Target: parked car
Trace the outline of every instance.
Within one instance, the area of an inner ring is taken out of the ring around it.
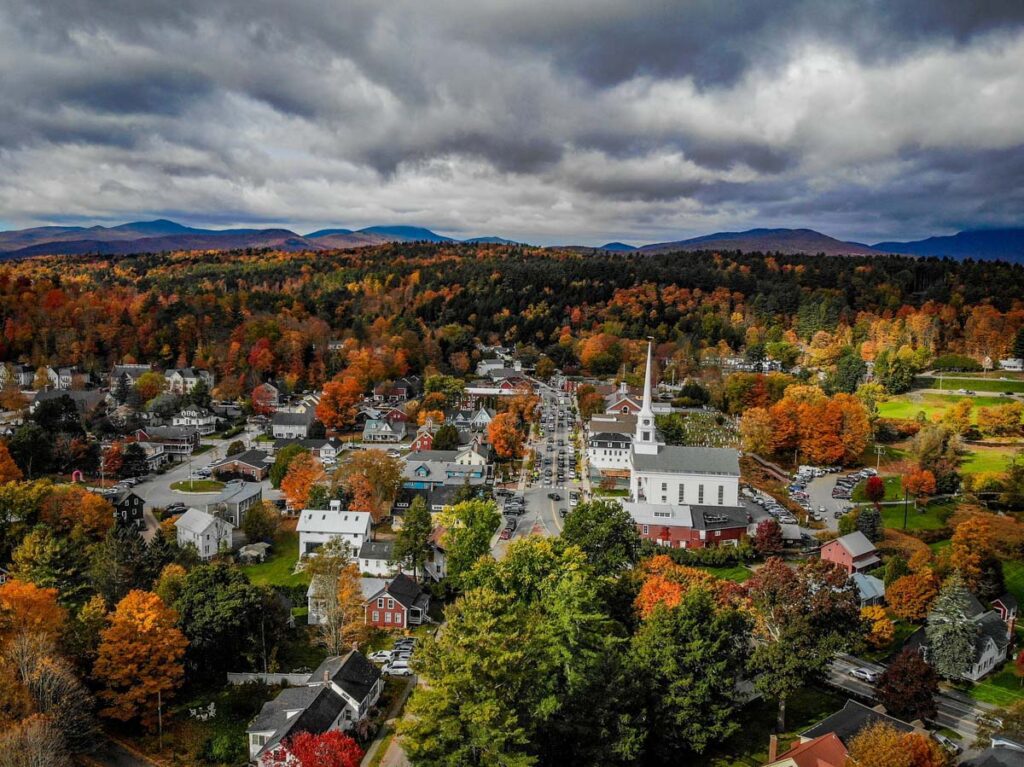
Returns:
[[[879,679],[880,673],[871,669],[863,667],[860,667],[849,670],[849,675],[857,679],[873,684]]]
[[[568,511],[569,510],[564,507],[560,507],[558,511],[559,515],[563,518],[567,517]]]
[[[383,673],[392,676],[410,676],[414,673],[410,667],[406,664],[397,663],[393,665],[385,665],[383,669]]]
[[[932,732],[931,735],[940,745],[950,753],[957,756],[962,750],[961,746],[946,736],[941,733],[936,732]]]
[[[392,659],[392,651],[381,650],[370,654],[367,658],[374,662],[385,663]]]
[[[561,499],[561,495],[555,492],[551,492],[546,496],[551,500],[556,501],[560,501]]]
[[[502,529],[501,533],[499,535],[499,540],[509,540],[512,535],[512,530],[506,527]]]

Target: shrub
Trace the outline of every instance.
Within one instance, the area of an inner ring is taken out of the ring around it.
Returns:
[[[946,354],[940,356],[935,359],[931,366],[932,369],[938,371],[953,371],[980,372],[982,368],[981,364],[969,356],[957,354]]]

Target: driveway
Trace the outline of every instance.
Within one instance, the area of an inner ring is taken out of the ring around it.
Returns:
[[[835,487],[837,479],[844,475],[836,473],[832,473],[812,479],[806,486],[812,511],[824,506],[826,511],[824,522],[828,530],[838,531],[839,520],[835,516],[834,511],[844,510],[852,503],[847,500],[832,498],[832,492]]]

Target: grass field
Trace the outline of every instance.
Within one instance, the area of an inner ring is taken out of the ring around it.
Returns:
[[[960,395],[951,394],[915,393],[911,393],[894,397],[878,404],[879,415],[886,418],[908,419],[912,420],[917,418],[919,412],[923,412],[928,420],[941,416],[949,406],[964,398]],[[972,414],[972,420],[976,421],[978,408],[1005,404],[1013,400],[1004,397],[986,396],[971,397],[973,405]]]
[[[1024,392],[1024,380],[1011,380],[1003,381],[991,378],[975,377],[963,378],[964,374],[958,374],[957,378],[943,376],[941,384],[942,391],[948,390],[955,392],[961,388],[975,391],[994,392]],[[938,377],[922,376],[915,378],[914,385],[917,388],[940,389],[940,382]]]
[[[253,583],[260,585],[305,586],[309,584],[309,577],[305,572],[293,573],[294,566],[299,557],[299,546],[298,533],[293,531],[283,532],[273,547],[271,556],[263,563],[243,566],[242,569]]]
[[[1003,571],[1005,582],[1007,589],[1017,600],[1019,604],[1024,604],[1024,561],[1016,560],[1003,560]]]
[[[915,509],[912,498],[908,504],[907,521],[907,530],[933,530],[943,528],[946,524],[946,519],[952,510],[952,504],[932,504]],[[899,530],[903,530],[904,509],[902,503],[897,506],[882,506],[882,513],[884,527]]]
[[[992,704],[1001,707],[1005,707],[1024,699],[1024,687],[1014,671],[1014,661],[1008,661],[1001,670],[985,678],[967,689],[967,693],[974,699]]]
[[[215,480],[203,479],[197,479],[193,480],[184,480],[170,484],[171,490],[183,492],[205,493],[214,492],[218,492],[224,488],[224,483]]]
[[[751,570],[744,566],[740,565],[725,567],[703,566],[699,568],[707,571],[719,578],[736,582],[741,583],[750,578],[753,574]]]
[[[1014,456],[1015,449],[1011,447],[1000,448],[974,447],[962,460],[960,466],[961,473],[969,474],[980,473],[1001,473],[1006,471]]]
[[[885,492],[884,501],[903,500],[903,493],[901,485],[901,478],[897,476],[882,477],[885,485]],[[852,502],[863,503],[868,501],[865,491],[867,480],[864,480],[855,486],[851,495]]]
[[[697,763],[714,767],[759,767],[767,761],[769,738],[774,729],[777,710],[776,700],[767,701],[758,699],[739,714],[742,724],[740,728],[734,735],[701,758]],[[791,743],[798,738],[798,734],[842,707],[845,698],[830,691],[807,688],[803,688],[790,696],[787,702],[786,719],[786,732],[778,736],[780,752],[788,748]]]
[[[951,540],[947,539],[946,540],[938,541],[929,545],[929,547],[933,553],[937,554],[941,551],[951,546]]]

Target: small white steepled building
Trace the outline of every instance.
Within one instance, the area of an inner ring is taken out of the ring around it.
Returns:
[[[739,452],[733,449],[680,446],[666,446],[656,428],[652,396],[653,346],[649,343],[642,405],[638,414],[630,459],[630,496],[633,501],[655,504],[692,504],[706,506],[728,506],[735,507],[739,505]]]

